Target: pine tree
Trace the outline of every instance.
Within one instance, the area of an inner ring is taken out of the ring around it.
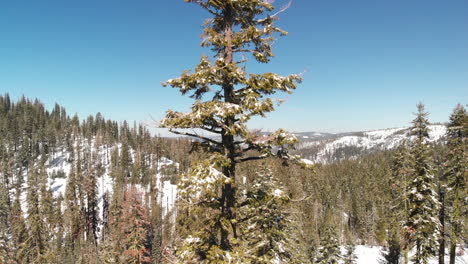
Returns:
[[[382,251],[381,256],[382,254],[382,257],[379,261],[380,264],[399,264],[400,262],[401,251],[401,247],[399,239],[399,233],[395,232],[394,231],[388,241],[388,245],[387,250],[386,252]]]
[[[65,230],[66,237],[65,242],[66,246],[67,256],[72,259],[75,259],[79,256],[81,248],[81,235],[83,231],[81,225],[82,225],[80,215],[80,206],[78,194],[78,185],[76,175],[76,171],[73,165],[67,180],[67,183],[65,191],[65,210],[64,214]]]
[[[238,237],[241,242],[242,248],[238,252],[244,253],[243,263],[304,263],[305,256],[301,255],[306,252],[302,247],[299,241],[298,227],[295,222],[293,216],[294,208],[289,197],[278,180],[273,177],[272,171],[267,168],[264,168],[259,170],[251,183],[247,183],[244,194],[240,195],[238,200],[241,205],[239,208],[239,218],[243,220],[239,224],[239,232]]]
[[[428,145],[427,140],[429,136],[429,132],[427,114],[424,110],[424,104],[417,104],[418,110],[410,131],[415,138],[411,151],[412,178],[408,186],[407,192],[408,202],[408,218],[405,224],[405,236],[410,245],[414,245],[417,250],[413,260],[418,264],[427,264],[429,257],[433,256],[437,245],[438,239],[439,219],[438,221],[439,202],[437,198],[436,187],[434,183],[434,173],[431,162],[431,151]]]
[[[452,226],[450,241],[450,264],[455,264],[455,258],[456,244],[465,234],[463,227],[464,214],[463,209],[465,206],[464,198],[468,197],[466,182],[467,183],[468,158],[467,143],[466,138],[468,134],[468,115],[465,108],[461,105],[457,105],[450,117],[450,121],[448,125],[447,136],[448,141],[447,145],[449,150],[445,164],[446,169],[445,173],[448,182],[447,184],[450,191],[448,193],[451,206],[451,228]]]
[[[110,173],[116,173],[118,176],[114,176],[113,191],[112,197],[109,206],[107,218],[107,229],[103,230],[108,234],[107,238],[106,247],[108,250],[106,258],[110,256],[112,260],[116,263],[124,263],[122,254],[125,249],[125,242],[124,244],[125,234],[121,227],[121,220],[124,213],[123,204],[125,200],[125,194],[126,186],[125,179],[123,175],[122,167],[118,166]]]
[[[64,222],[63,214],[62,210],[63,198],[62,194],[59,194],[54,203],[54,218],[52,222],[54,223],[54,231],[55,229],[54,236],[54,240],[53,244],[51,248],[55,251],[58,257],[58,259],[63,259],[65,253],[64,252],[64,225],[63,220]]]
[[[30,231],[30,236],[27,240],[27,247],[28,253],[29,263],[44,263],[45,261],[44,256],[46,252],[47,240],[44,220],[44,216],[40,209],[41,209],[39,191],[40,186],[39,173],[35,167],[32,167],[29,172],[28,176],[27,185],[28,183],[27,192],[27,221]]]
[[[342,258],[339,245],[337,240],[335,231],[334,231],[330,228],[326,228],[324,232],[325,232],[324,237],[321,241],[320,246],[319,253],[315,263],[320,264],[338,264]]]
[[[123,206],[123,213],[121,221],[121,230],[125,233],[126,237],[123,242],[125,243],[125,250],[123,253],[125,259],[125,263],[138,264],[147,263],[151,263],[150,252],[148,242],[150,223],[148,219],[149,218],[147,210],[141,199],[142,194],[137,191],[135,187],[130,188],[132,189],[126,191]]]
[[[393,156],[392,163],[392,176],[390,179],[390,197],[392,206],[390,207],[388,216],[390,220],[389,236],[387,240],[388,244],[389,252],[383,254],[385,263],[398,263],[400,254],[402,253],[405,259],[405,263],[409,263],[408,254],[409,246],[404,243],[405,241],[400,241],[400,235],[403,230],[401,229],[402,225],[401,219],[407,220],[408,216],[408,212],[409,202],[407,194],[408,184],[412,174],[411,157],[410,152],[406,142],[405,142],[398,147]],[[398,257],[394,255],[398,253]]]
[[[14,260],[19,263],[27,263],[27,247],[26,242],[29,236],[25,221],[21,207],[21,196],[22,194],[20,186],[17,186],[15,193],[15,199],[13,203],[11,210],[11,219],[12,227],[11,225],[12,233],[12,240]]]
[[[106,239],[106,240],[101,241],[99,245],[99,261],[102,263],[107,264],[111,264],[118,263],[117,260],[113,251],[114,249],[112,243],[110,239]]]
[[[343,258],[344,264],[356,264],[357,257],[355,253],[355,249],[356,249],[355,245],[352,243],[346,246],[346,255],[343,256]]]
[[[154,264],[161,264],[163,259],[163,253],[162,255],[163,247],[163,234],[162,230],[163,226],[162,215],[162,207],[156,198],[154,194],[154,189],[152,192],[152,196],[151,200],[153,205],[152,207],[151,224],[152,231],[151,250],[151,257]]]
[[[169,80],[163,84],[178,88],[182,94],[188,94],[196,100],[189,113],[182,113],[169,110],[161,123],[161,127],[169,128],[174,133],[195,137],[201,140],[201,146],[212,154],[209,158],[194,165],[189,173],[181,180],[180,191],[186,199],[188,215],[200,217],[199,224],[192,228],[192,236],[188,237],[186,242],[202,240],[203,248],[187,247],[179,255],[183,260],[192,255],[192,261],[204,261],[208,263],[222,263],[228,261],[231,252],[235,246],[238,234],[236,192],[236,165],[243,162],[275,156],[298,161],[298,157],[289,155],[287,151],[298,139],[280,130],[268,136],[261,137],[247,130],[246,122],[255,116],[264,116],[275,109],[273,99],[266,97],[279,91],[291,93],[301,79],[297,74],[284,77],[273,73],[255,74],[246,72],[241,60],[244,54],[251,54],[259,63],[267,63],[273,55],[271,49],[275,34],[286,35],[286,32],[274,26],[277,15],[272,13],[274,8],[271,3],[261,0],[217,1],[213,0],[185,0],[197,4],[214,16],[205,22],[204,37],[201,46],[210,47],[217,59],[212,62],[204,55],[193,72],[185,71],[180,77]],[[209,138],[198,134],[181,130],[188,128],[196,128],[219,135],[218,139]]]
[[[99,220],[98,204],[98,200],[97,193],[98,195],[97,184],[97,177],[99,177],[98,173],[98,169],[99,165],[98,158],[94,152],[93,157],[91,161],[89,161],[87,172],[84,178],[83,187],[85,195],[86,205],[85,216],[86,224],[85,222],[86,232],[86,236],[89,241],[96,246],[97,244],[97,236]]]
[[[4,172],[1,179],[0,177],[0,263],[7,263],[7,260],[10,259],[9,252],[9,248],[11,243],[10,239],[11,233],[10,222],[10,218],[9,214],[10,208],[9,189],[7,185],[5,173]]]
[[[129,147],[127,142],[125,140],[122,144],[122,147],[120,155],[120,165],[123,171],[123,177],[126,179],[130,177],[131,159]]]

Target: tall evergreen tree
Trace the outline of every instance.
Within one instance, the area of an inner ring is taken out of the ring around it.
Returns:
[[[13,254],[13,258],[15,262],[22,263],[27,263],[27,247],[26,242],[29,236],[25,221],[21,207],[21,198],[22,192],[20,186],[17,186],[15,193],[15,197],[11,211],[11,222],[12,236]]]
[[[321,241],[320,246],[319,253],[316,259],[315,263],[320,264],[338,264],[342,258],[341,253],[340,247],[337,239],[335,231],[329,227],[324,230],[324,236]]]
[[[405,259],[405,264],[409,263],[408,251],[410,247],[404,243],[409,241],[399,239],[403,230],[401,229],[402,225],[401,218],[405,221],[408,217],[409,209],[409,203],[407,190],[409,182],[412,176],[411,156],[406,141],[398,147],[393,156],[392,163],[392,176],[390,179],[390,191],[391,205],[388,216],[390,220],[390,225],[388,239],[387,238],[388,246],[388,253],[384,253],[384,263],[393,263],[398,264],[400,254],[402,253]]]
[[[62,208],[63,201],[63,197],[62,194],[59,194],[54,203],[54,218],[52,222],[54,223],[54,231],[55,229],[54,239],[53,243],[52,248],[56,253],[58,257],[58,259],[63,259],[65,254],[64,249],[64,220]]]
[[[356,246],[352,243],[346,246],[346,253],[343,257],[344,264],[356,264],[357,257],[355,253]]]
[[[78,194],[79,190],[76,175],[76,171],[73,165],[67,180],[67,183],[65,191],[65,210],[64,214],[65,230],[66,237],[65,241],[65,245],[67,253],[68,258],[75,259],[79,256],[81,248],[81,235],[83,231],[82,226],[80,215],[80,206]]]
[[[238,236],[242,246],[246,249],[244,253],[242,249],[238,250],[244,254],[243,263],[304,263],[305,257],[305,252],[299,240],[298,226],[294,218],[294,208],[289,197],[278,180],[275,179],[271,170],[267,168],[262,168],[256,174],[251,182],[245,183],[248,185],[238,199],[240,204],[239,211],[239,232]]]
[[[44,254],[45,256],[47,243],[45,228],[44,216],[40,209],[41,209],[39,190],[40,186],[39,181],[39,173],[35,167],[32,167],[28,174],[27,186],[27,221],[30,231],[30,236],[27,240],[27,246],[29,263],[44,263],[45,261]]]
[[[467,220],[466,206],[466,202],[464,201],[468,195],[466,183],[467,183],[468,159],[467,143],[468,127],[468,115],[466,109],[461,105],[457,105],[450,117],[447,133],[448,144],[448,151],[447,160],[445,164],[446,169],[445,173],[447,178],[449,191],[448,196],[451,206],[451,215],[450,219],[452,230],[451,228],[450,245],[450,264],[455,264],[455,257],[456,245],[462,237],[466,237],[463,222]]]
[[[163,253],[162,255],[163,247],[163,230],[162,207],[160,202],[158,201],[157,196],[159,196],[159,189],[157,195],[153,187],[153,189],[151,192],[151,202],[152,204],[151,219],[152,238],[151,243],[151,256],[153,264],[161,264],[163,260]]]
[[[390,230],[390,236],[388,240],[388,244],[386,250],[381,252],[382,258],[378,260],[380,264],[398,264],[400,263],[401,251],[402,249],[400,243],[400,232],[395,232],[394,228],[393,230]],[[407,260],[407,256],[405,256],[405,261]]]
[[[142,201],[142,193],[139,192],[133,187],[126,191],[123,206],[123,213],[120,226],[126,237],[123,242],[125,243],[125,250],[123,253],[125,259],[125,263],[138,264],[151,263],[148,236],[149,238],[150,225],[148,211]]]
[[[160,125],[173,132],[198,138],[202,141],[201,145],[212,154],[208,159],[195,165],[189,174],[182,179],[180,184],[181,192],[186,198],[189,214],[206,218],[205,225],[192,228],[193,234],[187,241],[197,241],[201,239],[205,245],[204,250],[187,247],[185,252],[180,252],[181,256],[195,254],[200,261],[214,263],[222,263],[228,261],[231,252],[235,246],[238,234],[236,192],[237,186],[236,165],[250,160],[261,159],[275,155],[286,159],[301,160],[297,157],[289,155],[287,151],[298,139],[280,130],[268,136],[261,137],[249,131],[246,126],[246,122],[255,116],[263,116],[274,110],[274,101],[266,96],[281,91],[291,93],[301,80],[298,75],[282,76],[270,72],[262,74],[246,73],[244,64],[244,54],[251,54],[259,63],[267,63],[273,55],[271,49],[275,34],[286,35],[284,31],[273,25],[278,13],[272,13],[274,7],[270,2],[261,0],[218,1],[214,0],[185,0],[199,5],[213,16],[205,22],[204,37],[201,46],[210,47],[216,58],[212,63],[207,56],[203,56],[193,72],[185,71],[180,77],[169,80],[163,84],[178,88],[182,94],[189,94],[196,100],[189,113],[182,113],[169,110]],[[179,129],[196,128],[219,135],[218,139],[209,138],[196,133]]]
[[[438,231],[440,223],[438,219],[439,203],[434,182],[434,172],[432,166],[431,155],[431,151],[427,141],[429,137],[429,132],[427,114],[424,109],[424,104],[417,104],[418,111],[411,127],[411,132],[415,139],[411,149],[411,155],[412,177],[408,186],[407,192],[408,202],[408,218],[405,224],[405,236],[410,245],[414,245],[417,250],[413,260],[418,264],[427,264],[429,259],[434,253],[436,249],[438,240]]]
[[[10,239],[11,235],[11,231],[10,214],[9,216],[10,208],[9,189],[6,183],[5,178],[5,174],[4,172],[1,179],[0,177],[0,263],[7,263],[7,259],[9,258],[9,252],[8,247],[9,249],[11,243]]]
[[[87,240],[96,246],[97,244],[97,236],[99,220],[98,203],[97,177],[99,177],[98,173],[99,161],[96,153],[93,153],[92,160],[88,162],[88,166],[84,180],[83,186],[85,194],[86,203],[85,220],[86,234]]]

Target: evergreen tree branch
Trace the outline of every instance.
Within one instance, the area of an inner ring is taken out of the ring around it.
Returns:
[[[272,15],[270,15],[266,18],[260,19],[256,21],[259,23],[263,23],[268,20],[273,18],[277,18],[278,15],[284,12],[288,9],[289,9],[292,4],[292,0],[291,0],[277,12]]]
[[[204,140],[216,145],[221,145],[221,143],[206,137],[198,135],[199,134],[193,133],[183,132],[171,129],[169,129],[170,132],[175,134],[187,136],[193,137]]]
[[[260,160],[265,159],[269,157],[270,157],[270,155],[264,154],[259,156],[254,156],[238,159],[237,158],[236,163],[240,163],[248,161],[256,160]]]

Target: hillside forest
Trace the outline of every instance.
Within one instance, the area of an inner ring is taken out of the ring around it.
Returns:
[[[181,241],[190,236],[190,225],[201,225],[177,205],[168,208],[161,199],[161,182],[180,184],[182,174],[186,173],[192,164],[208,156],[196,147],[198,142],[188,138],[165,138],[151,135],[145,127],[107,120],[99,113],[81,120],[76,116],[70,117],[64,108],[57,105],[49,112],[40,101],[24,98],[12,103],[8,95],[0,96],[1,165],[0,234],[0,260],[4,263],[171,263],[176,260]],[[412,222],[410,209],[413,202],[422,202],[410,196],[416,179],[417,165],[428,166],[432,175],[431,183],[434,187],[432,194],[438,210],[431,213],[440,225],[430,235],[434,235],[439,243],[455,254],[455,244],[466,243],[466,141],[467,121],[466,110],[459,105],[450,118],[448,133],[442,141],[425,146],[424,162],[417,160],[417,143],[411,141],[395,149],[366,154],[356,159],[343,160],[329,164],[318,164],[311,170],[283,162],[275,158],[256,161],[236,169],[246,189],[253,187],[260,174],[268,179],[268,185],[258,186],[257,194],[280,190],[288,197],[277,200],[273,197],[255,198],[256,217],[270,219],[270,225],[260,227],[262,233],[268,231],[290,236],[295,246],[289,254],[303,263],[329,263],[317,261],[320,256],[339,254],[335,249],[340,246],[364,245],[379,245],[391,250],[382,252],[382,258],[399,256],[407,250],[412,239],[407,233]],[[54,165],[59,158],[71,167],[67,172]],[[60,188],[52,188],[54,182],[62,178],[65,185]],[[109,178],[111,184],[107,189],[102,186],[103,178]],[[435,254],[439,249],[433,246],[431,251]],[[166,165],[165,159],[175,162]]]

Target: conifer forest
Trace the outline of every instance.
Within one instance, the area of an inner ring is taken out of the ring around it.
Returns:
[[[301,89],[302,74],[281,75],[273,72],[250,71],[250,66],[257,64],[268,66],[274,59],[273,46],[289,34],[277,25],[279,18],[291,6],[279,7],[271,0],[184,0],[198,11],[204,10],[207,19],[203,24],[201,45],[205,52],[194,69],[181,72],[181,76],[168,76],[163,86],[193,100],[187,111],[168,109],[164,118],[154,125],[171,132],[174,136],[168,137],[153,133],[147,125],[109,120],[100,113],[84,117],[69,113],[59,102],[49,109],[41,100],[24,96],[14,100],[8,93],[0,94],[0,264],[42,263],[59,264],[142,263],[273,264],[292,263],[342,264],[383,263],[451,264],[468,263],[468,169],[468,113],[463,101],[456,105],[445,123],[431,123],[430,109],[415,101],[414,113],[407,113],[408,128],[392,132],[397,140],[388,145],[380,142],[374,148],[338,145],[326,148],[338,139],[370,137],[370,131],[347,135],[327,135],[316,141],[307,141],[308,136],[287,132],[287,127],[271,132],[252,130],[248,126],[254,118],[265,117],[283,102],[276,97],[294,96],[295,89]],[[373,261],[367,260],[370,252],[377,254]]]

